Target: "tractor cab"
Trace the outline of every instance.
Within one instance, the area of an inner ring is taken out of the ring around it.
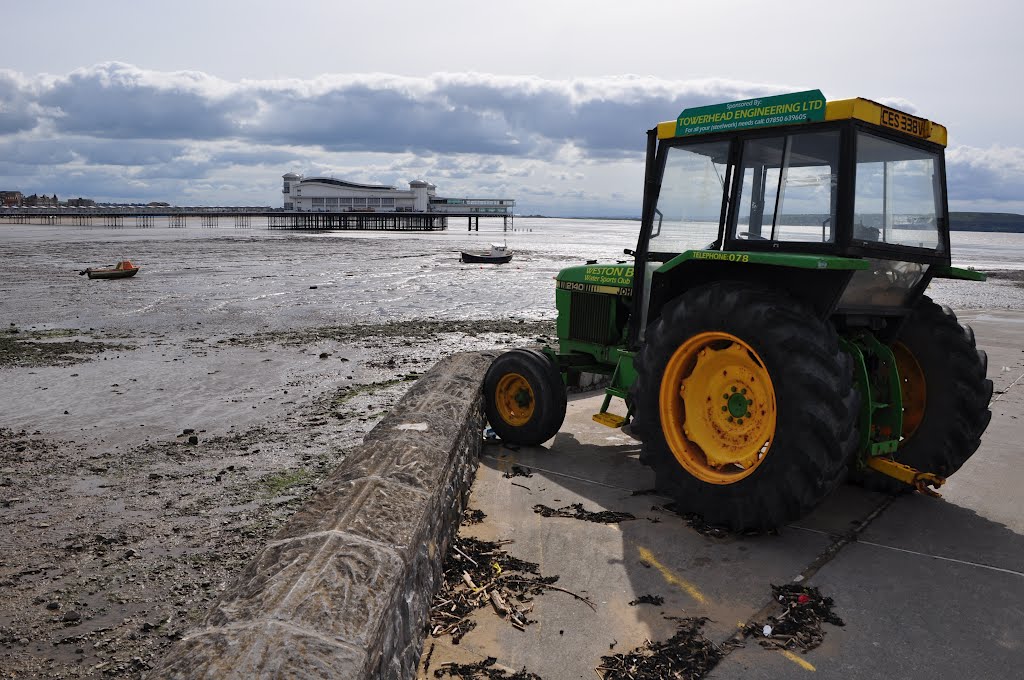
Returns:
[[[645,327],[679,289],[719,275],[774,279],[792,294],[806,299],[822,315],[870,314],[882,319],[903,316],[934,275],[949,273],[950,257],[944,157],[945,127],[865,99],[826,102],[818,90],[687,109],[674,121],[659,124],[649,135],[643,219],[636,254],[632,343],[642,341]],[[825,278],[793,270],[802,261],[804,267],[831,272]]]

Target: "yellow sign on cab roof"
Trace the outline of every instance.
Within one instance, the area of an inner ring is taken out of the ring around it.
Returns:
[[[859,98],[826,102],[819,89],[791,94],[756,98],[721,104],[689,108],[683,111],[676,120],[658,123],[657,134],[660,139],[733,131],[764,127],[846,119],[856,119],[891,129],[906,135],[930,141],[943,146],[947,145],[947,129],[942,125],[883,105],[867,99]]]

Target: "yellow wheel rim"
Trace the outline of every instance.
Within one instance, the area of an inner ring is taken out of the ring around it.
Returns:
[[[690,338],[678,348],[669,360],[661,383],[659,404],[662,427],[667,442],[678,463],[691,475],[703,481],[716,484],[731,484],[746,478],[765,460],[774,438],[776,427],[776,403],[774,387],[763,361],[747,343],[728,333],[715,331],[700,333]]]
[[[507,373],[500,378],[495,390],[494,401],[498,414],[508,424],[515,427],[520,427],[528,423],[534,415],[535,401],[534,393],[527,379],[518,373]]]
[[[896,342],[891,348],[895,357],[897,369],[900,377],[903,412],[902,417],[902,436],[904,440],[910,438],[921,424],[925,413],[926,401],[926,382],[924,373],[911,351],[904,344]]]

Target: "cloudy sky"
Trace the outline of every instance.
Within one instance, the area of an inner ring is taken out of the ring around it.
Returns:
[[[1020,29],[1024,6],[1009,0],[860,0],[856,3],[796,0],[662,1],[561,0],[389,2],[225,0],[127,1],[36,0],[4,4],[0,28],[0,189],[127,202],[167,201],[182,205],[281,205],[281,175],[288,171],[400,186],[419,177],[435,183],[440,195],[516,198],[518,212],[557,215],[638,215],[640,204],[645,130],[691,106],[818,87],[829,100],[857,96],[883,101],[947,125],[951,134],[947,154],[951,209],[1024,212],[1023,40]]]

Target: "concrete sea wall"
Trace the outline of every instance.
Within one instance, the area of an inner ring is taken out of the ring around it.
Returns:
[[[156,678],[414,678],[431,601],[450,540],[457,531],[465,498],[475,474],[483,427],[482,379],[494,353],[461,353],[442,361],[422,377],[325,482],[307,505],[298,511],[231,584],[197,628],[175,644],[149,677]]]

